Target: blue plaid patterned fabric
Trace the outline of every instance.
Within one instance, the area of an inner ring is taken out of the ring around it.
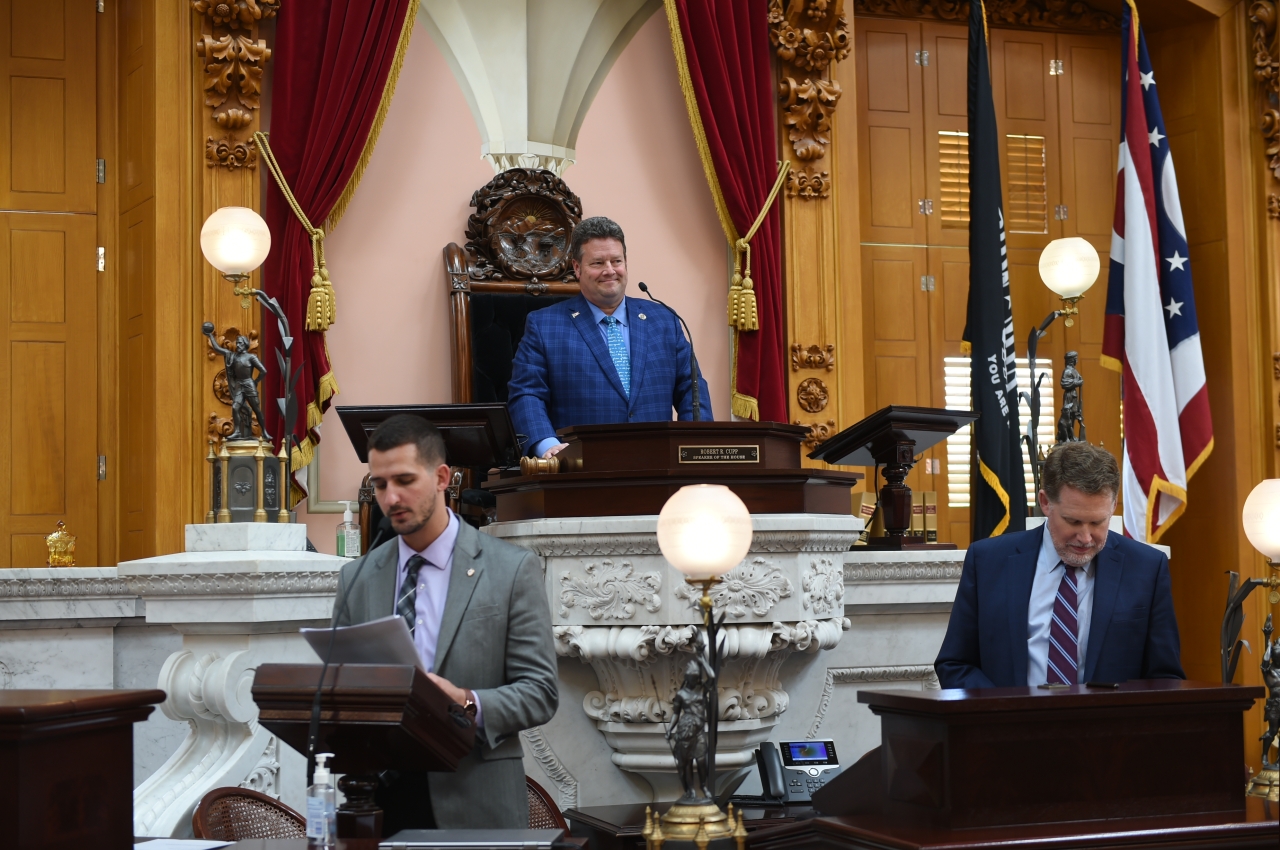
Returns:
[[[517,432],[527,438],[523,446],[527,452],[544,439],[556,437],[556,430],[574,425],[671,421],[674,409],[681,420],[692,420],[692,383],[689,371],[689,346],[673,313],[653,302],[627,298],[624,305],[630,343],[625,379],[584,297],[579,296],[530,313],[513,364],[508,403]],[[702,420],[713,419],[706,380],[700,379]],[[622,344],[620,327],[611,324],[610,328],[619,337],[615,347]]]
[[[609,352],[621,382],[625,395],[630,396],[631,371],[629,354],[623,340],[620,323],[616,316],[610,315],[605,317],[601,320],[606,326],[606,336]]]

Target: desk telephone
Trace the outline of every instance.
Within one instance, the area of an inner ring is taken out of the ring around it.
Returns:
[[[781,741],[778,746],[771,742],[762,742],[756,754],[763,794],[785,803],[809,802],[813,794],[840,772],[834,741]]]

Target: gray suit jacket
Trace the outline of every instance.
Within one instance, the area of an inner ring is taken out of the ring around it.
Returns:
[[[430,773],[429,780],[434,814],[439,828],[526,827],[528,811],[519,731],[549,722],[558,705],[557,670],[550,616],[540,560],[532,552],[480,533],[463,520],[459,528],[434,666],[436,673],[459,687],[475,690],[485,723],[472,753],[465,758],[455,773]],[[379,619],[394,613],[398,544],[395,538],[371,551],[357,583],[352,585],[359,560],[342,567],[334,616],[345,593],[349,598],[339,626]]]

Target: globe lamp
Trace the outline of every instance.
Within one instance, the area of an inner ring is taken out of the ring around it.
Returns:
[[[667,500],[659,515],[657,526],[657,540],[663,556],[692,583],[710,583],[722,576],[743,560],[749,549],[752,538],[751,515],[739,497],[723,485],[698,484],[683,487]]]
[[[1066,317],[1065,324],[1069,327],[1074,324],[1073,316],[1079,311],[1075,304],[1096,281],[1100,271],[1100,260],[1096,249],[1085,239],[1078,237],[1055,239],[1043,250],[1039,262],[1039,273],[1046,286],[1063,300],[1064,307],[1061,312]]]
[[[252,272],[260,266],[270,251],[271,243],[270,231],[264,220],[253,209],[232,206],[220,208],[208,217],[202,228],[200,239],[201,249],[207,261],[235,285],[234,293],[242,297],[242,306],[247,307],[252,288],[242,286]]]
[[[1251,545],[1266,557],[1272,564],[1280,564],[1280,479],[1266,479],[1257,485],[1248,496],[1242,511],[1242,522],[1245,533]]]

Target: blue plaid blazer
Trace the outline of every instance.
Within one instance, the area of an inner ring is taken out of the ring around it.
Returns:
[[[631,359],[631,394],[628,400],[608,348],[582,295],[530,313],[514,359],[508,395],[509,408],[518,433],[527,437],[523,447],[527,451],[562,428],[577,425],[671,420],[674,407],[680,420],[693,420],[690,348],[673,313],[657,303],[626,297]],[[713,419],[706,381],[700,377],[700,405],[702,420]]]

